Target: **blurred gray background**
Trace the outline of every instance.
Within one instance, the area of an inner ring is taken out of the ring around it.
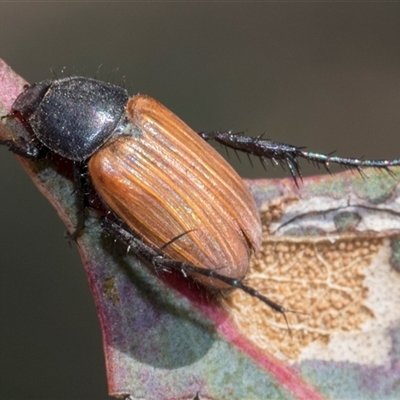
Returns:
[[[255,135],[266,132],[266,137],[324,152],[337,150],[338,154],[384,158],[399,158],[400,104],[400,3],[201,3],[122,3],[38,3],[2,3],[0,7],[0,57],[27,80],[33,82],[52,77],[51,68],[58,72],[64,68],[93,77],[101,63],[100,73],[106,80],[110,74],[118,83],[124,75],[131,94],[144,93],[157,98],[196,130],[233,129]],[[33,186],[11,154],[0,148],[0,238],[1,247],[0,308],[0,399],[108,399],[99,325],[84,273],[74,246],[69,246],[63,237],[64,228],[53,209]],[[278,168],[264,172],[256,160],[254,170],[243,156],[241,164],[235,164],[242,175],[248,177],[275,177],[284,175]],[[303,164],[305,173],[311,174],[312,169]],[[230,160],[237,162],[233,152]]]

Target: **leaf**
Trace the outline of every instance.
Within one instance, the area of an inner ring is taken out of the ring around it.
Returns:
[[[281,315],[277,315],[257,300],[237,290],[229,293],[212,293],[195,282],[173,273],[166,272],[158,276],[100,229],[97,212],[90,210],[84,233],[77,242],[101,322],[110,395],[133,399],[192,399],[198,394],[203,399],[289,399],[356,398],[371,399],[400,397],[400,169],[393,169],[394,176],[378,171],[367,171],[365,179],[358,174],[345,173],[332,176],[307,178],[298,189],[290,179],[251,181],[247,182],[260,208],[264,232],[262,249],[253,260],[246,282],[294,312],[288,313],[291,336]],[[70,231],[76,225],[76,208],[68,163],[48,159],[35,164],[22,159],[25,168],[39,188],[55,207]],[[6,115],[25,82],[0,61],[1,114]],[[17,121],[7,117],[0,125],[0,138],[27,134]]]

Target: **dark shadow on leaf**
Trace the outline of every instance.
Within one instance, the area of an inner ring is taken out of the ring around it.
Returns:
[[[178,294],[172,292],[166,296],[165,284],[160,280],[171,280],[167,275],[172,275],[172,285],[186,285],[186,290],[191,289],[198,302],[210,302],[209,295],[197,284],[186,278],[184,282],[172,273],[157,277],[143,269],[149,268],[137,260],[134,254],[126,254],[126,247],[103,234],[101,238],[101,246],[111,257],[120,270],[120,275],[116,277],[114,289],[119,303],[117,307],[120,324],[114,327],[105,327],[114,331],[113,341],[120,351],[125,353],[139,361],[160,368],[174,369],[193,364],[204,356],[215,342],[217,333],[214,326],[184,301],[180,302],[172,301]],[[159,281],[154,284],[155,279]]]

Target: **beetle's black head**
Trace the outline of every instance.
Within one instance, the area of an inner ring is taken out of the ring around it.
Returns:
[[[27,121],[32,114],[39,106],[45,94],[52,83],[51,79],[37,83],[35,83],[27,87],[17,98],[13,104],[12,111],[20,114]]]
[[[53,152],[73,161],[85,161],[110,138],[124,116],[125,106],[129,97],[126,90],[117,86],[92,79],[81,77],[71,77],[53,81],[48,80],[31,85],[17,98],[12,107],[12,111],[21,115],[39,141]]]

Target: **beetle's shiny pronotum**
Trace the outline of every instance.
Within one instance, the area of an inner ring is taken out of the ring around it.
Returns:
[[[251,137],[226,131],[204,132],[196,133],[175,115],[153,98],[143,95],[129,97],[125,89],[111,84],[83,77],[70,77],[36,83],[26,88],[13,103],[11,115],[21,120],[30,131],[31,141],[20,138],[0,141],[16,154],[35,161],[51,153],[72,161],[76,170],[75,182],[82,211],[86,194],[81,181],[82,171],[88,171],[87,183],[94,188],[112,217],[103,220],[102,225],[137,254],[158,268],[167,268],[179,270],[214,288],[238,288],[259,299],[285,316],[286,309],[243,283],[252,253],[258,250],[261,240],[261,226],[258,211],[250,192],[235,171],[206,141],[213,139],[233,149],[287,166],[294,180],[301,178],[298,157],[323,165],[329,171],[329,164],[334,163],[359,170],[363,167],[387,168],[400,165],[400,160],[365,160],[308,152],[301,148],[267,140],[261,137]],[[76,238],[84,227],[83,212],[78,225],[72,237]]]

